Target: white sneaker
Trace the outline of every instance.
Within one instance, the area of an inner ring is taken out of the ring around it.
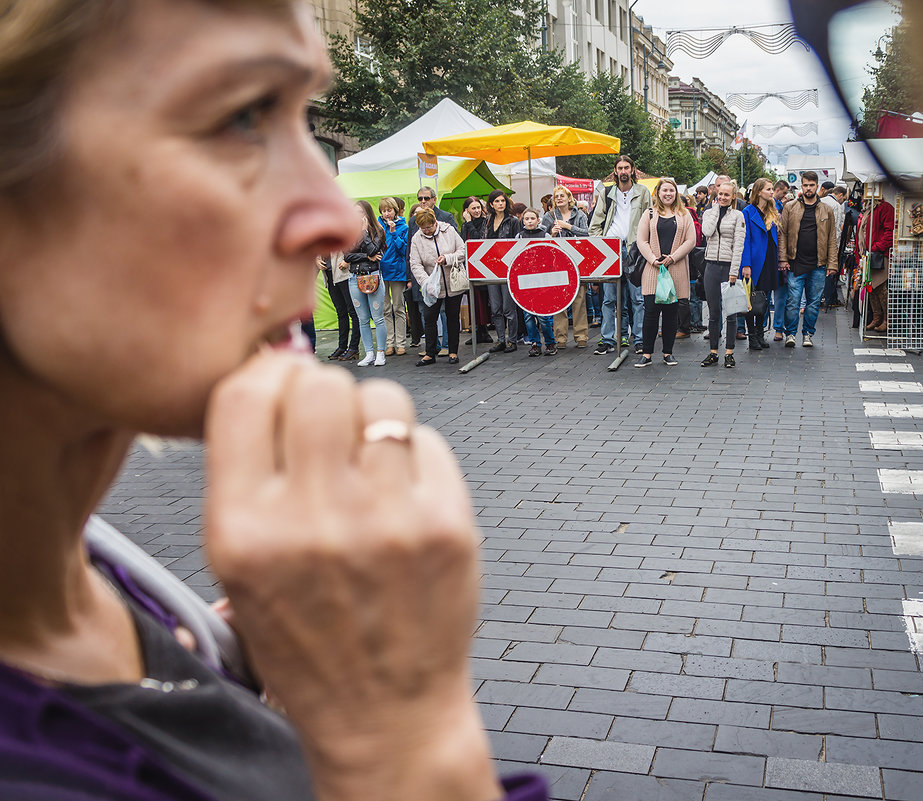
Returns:
[[[364,367],[368,366],[372,364],[375,358],[374,352],[369,351],[362,360],[357,362],[357,366]]]
[[[383,351],[379,351],[376,356],[374,360],[374,366],[384,366],[386,363],[386,359],[385,355]]]
[[[805,333],[803,336],[802,346],[807,348],[813,347],[813,343],[811,335]]]

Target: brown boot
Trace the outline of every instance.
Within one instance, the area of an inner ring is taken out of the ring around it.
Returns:
[[[872,318],[865,326],[866,330],[871,331],[877,331],[878,327],[882,321],[883,317],[880,301],[877,290],[872,290],[868,296],[868,302],[869,308],[872,313]]]

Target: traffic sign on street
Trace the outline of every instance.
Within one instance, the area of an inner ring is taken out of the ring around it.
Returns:
[[[613,280],[622,276],[620,239],[598,237],[570,238],[471,240],[466,241],[467,262],[469,279],[485,281],[500,281],[506,278],[513,263],[526,249],[539,245],[550,246],[560,249],[574,264],[580,280],[585,282]]]
[[[553,315],[568,308],[575,298],[579,288],[579,274],[574,263],[561,248],[554,246],[550,240],[539,240],[515,258],[508,272],[508,281],[510,293],[513,299],[524,311],[539,315]]]

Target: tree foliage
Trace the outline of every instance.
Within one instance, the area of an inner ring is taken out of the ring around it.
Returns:
[[[660,129],[630,94],[622,79],[600,72],[589,79],[576,64],[567,64],[562,53],[536,47],[541,17],[541,0],[510,0],[500,5],[491,0],[399,0],[389,3],[358,0],[355,12],[355,32],[367,45],[370,58],[357,57],[354,39],[333,36],[330,49],[337,79],[324,107],[333,129],[356,137],[364,148],[392,134],[434,106],[446,96],[493,125],[529,119],[546,124],[576,126],[621,138],[621,152],[631,155],[640,170],[652,175],[672,175],[680,184],[694,181],[713,167],[737,175],[735,156],[713,148],[697,161],[688,143],[678,140],[672,128]],[[600,178],[613,171],[613,155],[558,157],[558,171],[576,177]],[[744,172],[748,177],[758,168],[747,159]]]
[[[876,138],[879,113],[886,111],[911,114],[919,111],[913,89],[919,84],[919,76],[915,74],[914,59],[910,50],[912,46],[909,27],[906,22],[902,22],[887,35],[885,48],[874,51],[875,64],[868,69],[874,82],[864,90],[862,98],[862,109],[860,123],[860,131],[865,138]]]

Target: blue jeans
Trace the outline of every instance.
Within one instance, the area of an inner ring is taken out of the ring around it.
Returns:
[[[550,316],[540,316],[527,313],[524,315],[527,334],[527,338],[533,345],[541,345],[541,341],[539,335],[539,327],[541,330],[541,334],[544,339],[544,344],[547,346],[555,344],[555,338],[553,328],[553,318]]]
[[[374,352],[370,320],[374,320],[377,350],[383,353],[386,347],[387,331],[384,316],[385,285],[380,279],[376,293],[368,294],[362,293],[358,288],[356,275],[351,274],[349,278],[349,292],[358,316],[362,342],[366,352],[370,353]]]
[[[689,300],[690,310],[690,322],[693,327],[702,328],[702,300],[696,294],[696,290],[697,280],[693,278],[690,282],[690,296]]]
[[[826,277],[826,270],[822,267],[818,267],[805,274],[798,276],[790,272],[787,278],[788,291],[785,318],[785,335],[793,335],[797,333],[800,302],[803,291],[807,299],[803,316],[802,333],[813,336],[820,307],[821,299]]]
[[[589,322],[597,321],[601,321],[601,299],[602,289],[598,292],[592,288],[594,285],[588,285],[586,296],[587,316]]]
[[[772,312],[773,310],[772,320],[773,328],[778,332],[783,332],[784,329],[785,315],[788,294],[787,285],[784,284],[777,287],[773,292],[772,303],[773,303]]]

